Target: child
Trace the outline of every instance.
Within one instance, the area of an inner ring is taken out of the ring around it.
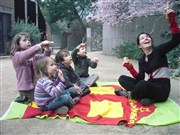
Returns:
[[[148,106],[153,103],[156,102],[163,102],[167,100],[169,96],[170,90],[170,73],[169,71],[167,58],[166,54],[174,48],[177,47],[180,42],[180,28],[178,28],[178,25],[175,17],[176,13],[175,14],[174,10],[168,8],[165,11],[166,16],[168,16],[168,19],[172,35],[172,39],[169,41],[158,46],[154,46],[152,38],[149,34],[144,32],[138,35],[137,39],[137,43],[138,47],[139,48],[143,51],[144,55],[142,57],[139,61],[138,66],[139,64],[139,72],[136,71],[133,66],[129,59],[126,56],[124,59],[123,66],[127,68],[127,70],[131,73],[134,78],[123,75],[119,77],[118,81],[126,90],[127,91],[121,90],[115,90],[115,94],[121,96],[125,96],[134,99],[140,100],[141,102],[144,106]],[[148,81],[144,80],[146,72],[149,76],[149,77]]]
[[[71,66],[72,60],[72,58],[69,51],[67,50],[61,50],[55,55],[55,59],[56,63],[58,66],[62,71],[63,72],[66,84],[67,85],[66,88],[68,90],[72,97],[81,96],[83,96],[90,93],[90,91],[87,85],[82,81],[81,81],[80,77],[76,74]]]
[[[35,101],[37,105],[41,111],[45,111],[52,110],[60,114],[66,114],[68,111],[68,107],[71,108],[74,106],[74,102],[70,95],[68,91],[64,91],[64,90],[66,86],[64,81],[65,81],[61,70],[57,68],[53,59],[49,57],[45,57],[40,59],[35,63],[35,71],[37,79],[38,79],[37,82],[35,89],[34,98],[35,96]],[[56,74],[57,74],[59,80],[56,84]]]
[[[72,59],[74,63],[75,68],[75,72],[78,74],[82,81],[84,81],[87,85],[87,86],[91,87],[89,86],[97,86],[96,82],[99,78],[100,77],[96,74],[89,75],[89,67],[94,68],[92,69],[96,68],[99,61],[99,59],[95,57],[91,60],[91,59],[87,57],[87,51],[85,45],[85,43],[82,43],[76,47],[72,52],[71,55],[72,55]]]
[[[20,96],[17,97],[15,101],[20,102],[29,102],[33,100],[34,98],[34,62],[39,58],[46,56],[50,56],[51,54],[51,50],[49,47],[49,41],[44,41],[40,43],[33,46],[31,45],[30,38],[29,34],[25,32],[20,32],[13,37],[11,47],[10,55],[12,59],[12,63],[16,73],[17,83],[17,88],[19,92]],[[42,50],[43,47],[45,49],[43,54],[38,54],[40,50]]]

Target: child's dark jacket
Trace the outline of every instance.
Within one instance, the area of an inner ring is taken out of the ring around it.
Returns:
[[[62,70],[64,77],[66,85],[66,89],[67,88],[74,86],[73,84],[76,84],[74,83],[79,84],[80,84],[80,79],[78,75],[76,74],[71,66],[68,67],[60,63],[57,63],[58,68],[60,68]]]
[[[88,69],[89,67],[94,68],[98,67],[97,66],[97,63],[93,62],[91,59],[86,56],[80,56],[77,54],[78,50],[76,47],[72,52],[71,55],[74,63],[75,71],[79,76],[80,77],[88,77],[89,75],[89,69]]]

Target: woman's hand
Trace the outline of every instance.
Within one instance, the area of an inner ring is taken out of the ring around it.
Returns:
[[[123,60],[123,66],[127,68],[126,69],[130,72],[133,77],[137,77],[138,73],[134,68],[129,58],[128,57],[124,57]]]
[[[131,69],[133,66],[129,58],[128,57],[124,57],[123,60],[123,66],[127,68],[127,69]]]
[[[124,57],[123,60],[123,65],[126,63],[130,63],[130,59],[128,57]]]
[[[168,21],[172,15],[175,14],[175,11],[172,9],[168,7],[167,7],[163,10],[165,10],[165,16]]]
[[[167,21],[168,19],[170,29],[172,34],[173,32],[175,34],[176,33],[180,33],[180,30],[176,16],[176,12],[173,10],[169,8],[165,8],[165,13]]]

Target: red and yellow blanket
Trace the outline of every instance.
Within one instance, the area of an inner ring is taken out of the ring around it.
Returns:
[[[156,111],[159,112],[158,105],[162,106],[158,104],[157,105],[152,105],[148,107],[142,106],[142,104],[138,101],[128,99],[122,96],[116,96],[114,93],[114,88],[117,88],[121,86],[115,85],[103,85],[105,86],[97,87],[92,87],[90,88],[91,92],[90,94],[85,96],[81,98],[80,102],[73,108],[70,110],[66,116],[60,116],[52,111],[48,111],[42,112],[38,109],[35,103],[31,103],[30,105],[21,104],[19,103],[13,102],[8,110],[1,118],[1,120],[14,119],[18,119],[16,118],[22,119],[33,118],[35,117],[40,119],[51,118],[57,118],[68,119],[75,122],[95,124],[108,125],[114,125],[125,124],[125,126],[130,127],[131,127],[137,123],[140,124],[156,125],[165,125],[179,122],[179,108],[180,107],[175,104],[172,105],[177,106],[175,111],[172,112],[177,114],[173,114],[174,118],[167,122],[162,122],[162,119],[159,124],[158,123],[158,122],[153,123],[153,121],[159,121],[155,114]],[[170,114],[166,112],[169,116]],[[161,111],[161,115],[163,116],[162,113]],[[171,100],[168,101],[171,102]],[[163,108],[165,107],[160,107]],[[153,124],[148,124],[151,123]]]

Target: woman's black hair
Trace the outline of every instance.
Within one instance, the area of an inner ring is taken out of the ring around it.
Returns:
[[[145,32],[141,32],[137,37],[136,42],[137,42],[137,46],[141,45],[140,44],[139,39],[140,35],[145,34],[149,36],[151,38],[152,46],[153,48],[153,40],[150,34]]]

